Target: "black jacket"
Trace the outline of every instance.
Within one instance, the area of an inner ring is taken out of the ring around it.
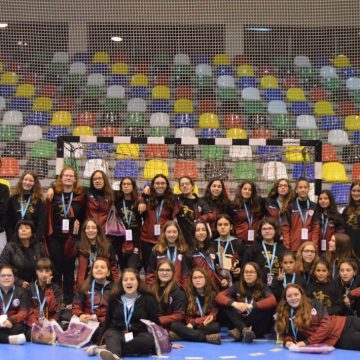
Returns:
[[[5,230],[7,218],[7,211],[9,198],[10,196],[9,189],[6,185],[2,184],[0,184],[0,232],[2,232]]]
[[[23,281],[32,282],[36,280],[36,276],[35,267],[38,260],[44,257],[46,257],[46,253],[43,244],[35,239],[30,242],[30,246],[27,248],[24,247],[19,239],[15,238],[14,241],[8,242],[2,252],[0,256],[0,266],[5,265],[11,265],[15,270],[16,279],[16,283],[21,287]]]

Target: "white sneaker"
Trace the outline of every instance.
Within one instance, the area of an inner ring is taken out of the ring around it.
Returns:
[[[122,360],[118,356],[107,350],[102,350],[99,352],[99,356],[101,360]]]
[[[94,356],[98,354],[101,350],[105,350],[106,349],[105,345],[100,346],[94,345],[92,345],[84,349],[86,352],[88,356]]]
[[[8,338],[9,344],[16,345],[21,345],[26,343],[26,338],[24,334],[19,334],[17,335],[10,335]]]

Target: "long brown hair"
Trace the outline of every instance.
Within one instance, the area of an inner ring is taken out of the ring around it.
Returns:
[[[349,202],[349,204],[346,210],[346,214],[348,217],[347,222],[349,225],[353,225],[357,223],[357,217],[360,216],[360,206],[356,204],[355,200],[353,198],[351,193],[353,188],[356,186],[360,186],[360,180],[352,182],[350,189]]]
[[[93,179],[96,173],[100,173],[102,176],[104,183],[103,191],[105,200],[110,204],[113,204],[114,202],[114,193],[110,184],[110,182],[106,174],[101,170],[95,170],[92,174],[90,178],[90,189],[94,191],[96,189],[93,183],[94,182]]]
[[[239,209],[243,207],[246,202],[249,206],[249,210],[255,217],[260,215],[261,209],[259,196],[257,194],[256,186],[254,182],[253,181],[245,180],[238,187],[233,201],[234,207]],[[251,196],[249,200],[244,199],[241,193],[242,188],[248,183],[251,187]]]
[[[310,274],[313,270],[314,263],[318,260],[319,256],[318,255],[318,250],[316,244],[310,241],[304,241],[300,246],[296,254],[296,260],[295,269],[296,273],[310,272]],[[315,257],[313,261],[310,265],[310,268],[306,268],[305,264],[304,263],[302,255],[303,251],[306,246],[313,246],[313,247],[315,251]]]
[[[274,240],[276,242],[278,242],[281,236],[281,231],[280,227],[278,223],[274,218],[269,217],[266,217],[262,218],[258,225],[256,232],[257,236],[256,234],[257,239],[261,242],[262,241],[262,237],[261,232],[263,226],[267,224],[271,225],[275,231]]]
[[[125,199],[125,195],[122,189],[123,184],[124,180],[130,180],[133,189],[131,195],[131,200],[135,202],[138,201],[139,197],[139,194],[137,186],[135,179],[134,179],[130,177],[124,177],[120,180],[118,196],[119,200],[121,200]]]
[[[149,294],[153,295],[149,290],[146,285],[144,281],[141,278],[139,273],[137,269],[131,268],[125,268],[122,272],[122,274],[119,282],[115,282],[115,283],[113,287],[111,295],[114,297],[119,297],[125,293],[122,283],[123,278],[126,273],[132,273],[135,275],[138,282],[138,287],[137,291],[142,294]]]
[[[96,226],[97,230],[96,245],[97,251],[97,255],[101,257],[110,258],[110,243],[105,236],[101,225],[96,219],[92,218],[88,218],[83,222],[80,238],[80,248],[79,250],[81,254],[87,257],[90,256],[91,250],[91,245],[85,231],[86,227],[89,222],[93,222]]]
[[[240,275],[239,292],[241,297],[244,298],[246,297],[250,288],[244,279],[244,275],[245,267],[248,265],[252,266],[255,270],[257,275],[257,278],[254,285],[254,289],[252,292],[252,297],[254,301],[257,301],[261,299],[263,290],[265,286],[262,280],[262,274],[260,268],[258,264],[254,262],[247,262],[243,267]]]
[[[174,207],[175,199],[175,197],[170,186],[169,180],[168,179],[165,175],[161,174],[157,174],[152,180],[150,186],[149,204],[151,208],[156,208],[158,205],[157,197],[156,192],[154,187],[154,183],[157,178],[162,178],[165,180],[166,184],[166,188],[164,194],[163,201],[164,199],[164,208],[170,209],[171,211]]]
[[[82,191],[82,187],[81,187],[79,179],[76,172],[73,167],[69,166],[63,168],[60,174],[57,178],[55,182],[55,192],[59,193],[63,192],[63,188],[62,179],[64,172],[68,170],[72,170],[74,174],[75,178],[75,182],[73,186],[73,193],[77,195],[79,195]]]
[[[204,269],[200,267],[196,267],[192,269],[190,276],[190,281],[188,286],[186,289],[186,294],[188,302],[187,314],[194,316],[197,308],[196,303],[196,298],[198,294],[196,289],[193,284],[192,279],[193,275],[196,271],[201,273],[205,277],[204,300],[204,306],[205,312],[210,312],[215,306],[215,298],[217,292],[213,283]]]
[[[158,263],[156,267],[155,280],[155,282],[152,288],[152,291],[156,299],[160,304],[164,305],[168,305],[169,303],[169,296],[171,291],[175,285],[176,284],[175,279],[175,268],[173,264],[169,259],[165,258],[166,259],[161,259]],[[169,281],[165,286],[162,296],[159,296],[159,290],[161,286],[161,282],[159,278],[158,274],[160,267],[165,264],[166,264],[171,268],[172,272],[172,277]]]
[[[348,234],[344,233],[337,232],[332,235],[335,236],[335,252],[333,253],[329,251],[327,251],[325,257],[328,262],[332,265],[338,260],[340,260],[344,258],[351,258],[355,260],[359,265],[360,261],[353,249],[352,242],[350,237]]]
[[[31,203],[35,204],[38,202],[40,202],[44,201],[43,192],[42,186],[41,186],[38,175],[34,172],[30,170],[26,171],[25,170],[19,179],[13,191],[12,192],[12,196],[17,196],[15,195],[22,196],[23,194],[23,185],[22,185],[24,178],[27,174],[32,176],[34,180],[34,184],[32,188],[30,193],[31,197]]]
[[[161,231],[161,232],[158,243],[155,245],[154,250],[159,252],[163,254],[166,250],[168,248],[167,241],[165,233],[167,228],[170,226],[175,226],[178,232],[178,236],[176,241],[176,245],[178,250],[178,252],[183,253],[187,252],[188,248],[182,232],[177,222],[173,220],[168,220],[164,225]]]
[[[276,330],[280,335],[285,334],[289,332],[289,319],[291,315],[290,307],[286,299],[286,295],[287,291],[291,288],[295,288],[300,291],[301,295],[301,301],[296,313],[295,317],[294,324],[297,329],[310,328],[312,324],[312,314],[311,316],[312,305],[301,286],[297,284],[293,284],[289,283],[286,287],[283,292],[282,297],[277,309],[277,315]]]
[[[224,212],[228,206],[230,200],[227,194],[224,181],[219,178],[214,178],[209,181],[207,185],[203,196],[203,200],[212,208],[217,208],[221,211],[219,212]],[[220,182],[222,186],[222,190],[219,196],[216,198],[213,197],[210,190],[212,185],[215,181],[219,181]]]
[[[280,211],[281,214],[285,214],[290,203],[293,201],[294,197],[294,192],[291,186],[291,184],[289,180],[285,178],[281,178],[274,183],[268,194],[268,197],[272,199],[276,199],[279,195],[278,190],[279,185],[281,181],[285,181],[287,183],[289,191],[288,192],[286,196],[284,197]]]
[[[80,287],[79,291],[86,295],[89,291],[93,280],[94,280],[93,271],[94,266],[97,261],[104,261],[106,264],[109,272],[109,276],[107,278],[110,282],[111,274],[111,266],[109,261],[107,258],[99,257],[98,256],[92,265],[91,270],[90,270],[88,275],[84,282]]]

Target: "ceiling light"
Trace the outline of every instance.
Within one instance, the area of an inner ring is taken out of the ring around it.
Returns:
[[[245,29],[247,30],[245,31],[254,32],[270,32],[271,30],[271,28],[263,27],[250,27]]]
[[[123,40],[122,37],[118,36],[113,36],[112,35],[111,40],[117,42],[121,42]]]
[[[8,27],[8,23],[0,23],[0,28],[4,28]]]

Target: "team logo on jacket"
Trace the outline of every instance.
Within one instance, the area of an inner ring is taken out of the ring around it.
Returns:
[[[314,308],[312,308],[311,313],[311,315],[315,316],[316,314],[317,316],[317,310]]]
[[[17,297],[16,299],[14,299],[12,303],[13,307],[18,307],[20,305],[20,301]]]
[[[216,257],[215,254],[210,254],[211,259],[214,260],[215,260]]]
[[[178,260],[181,261],[182,261],[182,254],[178,254]]]
[[[309,215],[312,216],[313,216],[314,212],[314,210],[309,210]]]
[[[170,295],[169,297],[169,304],[172,304],[173,300],[173,299]]]

